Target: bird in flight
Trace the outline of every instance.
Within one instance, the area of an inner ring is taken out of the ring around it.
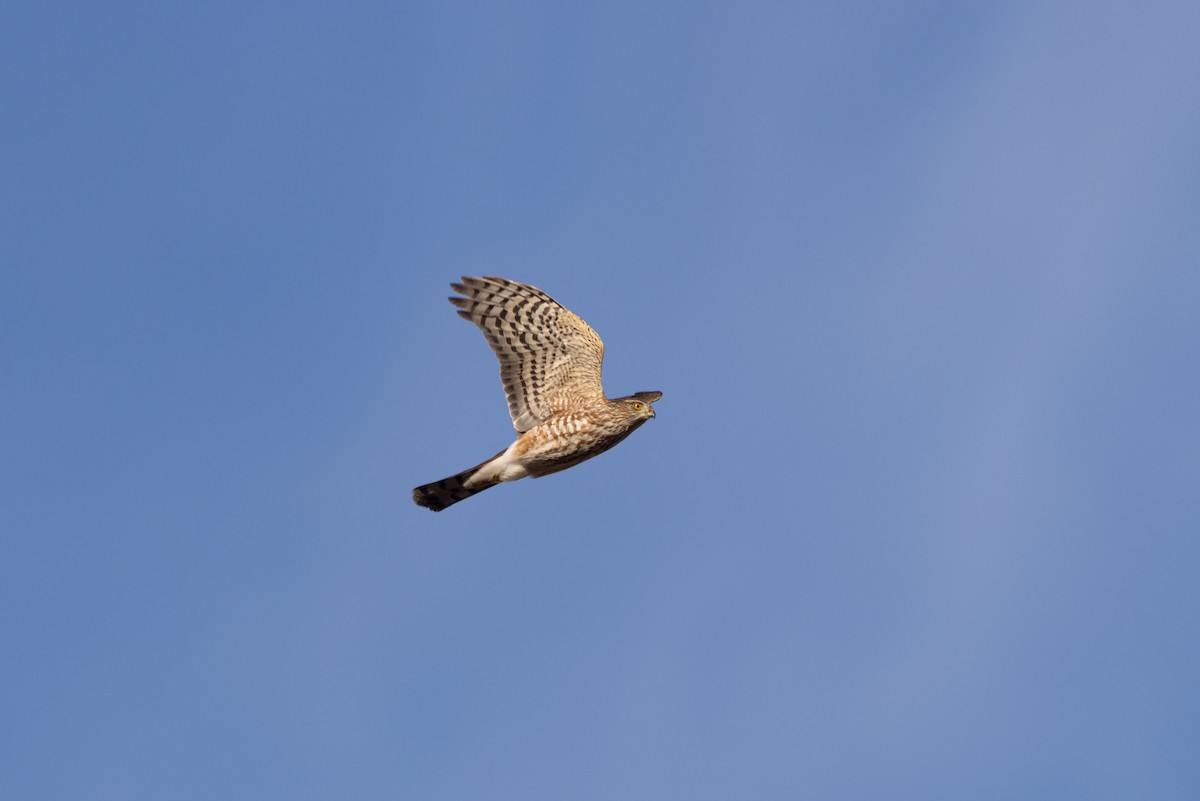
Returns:
[[[478,325],[500,363],[500,375],[518,438],[508,448],[481,464],[447,478],[413,489],[413,502],[437,512],[497,484],[530,476],[537,478],[572,467],[611,448],[656,414],[651,404],[662,397],[661,391],[642,392],[613,400],[605,397],[601,382],[603,342],[588,324],[535,287],[497,277],[463,277],[462,282],[450,285],[461,297],[450,297],[460,316]]]

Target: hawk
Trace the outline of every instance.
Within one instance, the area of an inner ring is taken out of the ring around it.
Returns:
[[[611,400],[604,395],[601,382],[603,343],[592,327],[537,288],[498,277],[463,277],[462,282],[450,285],[461,297],[448,298],[460,315],[480,328],[500,363],[500,374],[513,424],[519,436],[508,448],[481,464],[447,478],[413,489],[413,502],[437,512],[497,484],[530,476],[537,478],[572,467],[611,448],[655,415],[651,404],[662,397],[662,392],[643,392]]]

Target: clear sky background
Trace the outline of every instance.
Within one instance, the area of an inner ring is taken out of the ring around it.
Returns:
[[[300,3],[6,3],[0,14],[0,259],[2,613],[0,795],[7,799],[1066,799],[1197,799],[1200,787],[1200,6],[1191,2]],[[589,321],[606,341],[608,393],[663,390],[657,417],[616,449],[567,473],[496,488],[436,516],[411,504],[410,489],[482,461],[513,439],[493,354],[444,299],[461,275],[496,274],[535,284]]]

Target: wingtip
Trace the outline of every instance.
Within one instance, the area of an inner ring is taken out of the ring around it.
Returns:
[[[412,500],[417,505],[435,512],[439,512],[447,507],[438,505],[432,495],[426,492],[424,487],[420,487],[412,489]]]

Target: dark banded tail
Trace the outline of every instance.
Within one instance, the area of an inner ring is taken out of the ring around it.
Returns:
[[[414,503],[437,512],[487,489],[501,482],[483,483],[469,488],[465,486],[468,479],[478,470],[496,457],[491,459],[453,476],[413,489],[412,496]]]

